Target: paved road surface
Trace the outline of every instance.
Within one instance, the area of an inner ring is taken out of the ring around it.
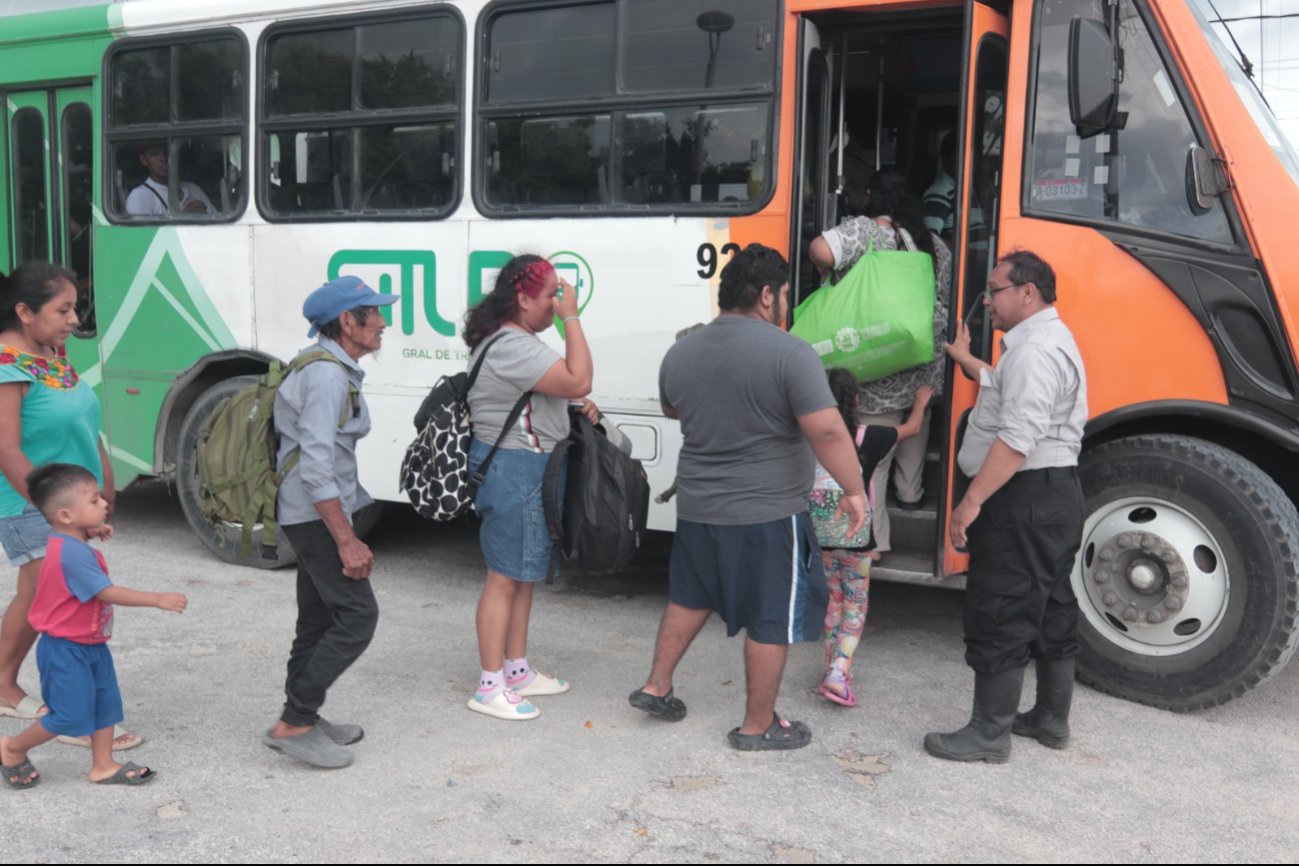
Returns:
[[[675,686],[691,712],[679,725],[659,722],[627,707],[626,695],[644,680],[665,595],[662,545],[632,572],[615,580],[577,579],[537,596],[530,658],[575,683],[568,695],[537,699],[544,716],[531,723],[499,723],[464,708],[478,672],[472,618],[483,569],[468,527],[432,525],[392,508],[372,539],[382,614],[377,638],[365,656],[335,687],[325,713],[334,722],[361,722],[368,733],[350,770],[319,772],[273,753],[257,741],[276,716],[294,616],[292,571],[262,572],[222,565],[201,549],[163,485],[128,490],[119,499],[118,537],[104,548],[114,578],[125,586],[187,592],[190,610],[181,617],[153,610],[119,609],[113,645],[130,726],[148,739],[128,757],[155,766],[160,778],[143,789],[95,788],[84,781],[90,753],[54,743],[32,753],[45,782],[29,792],[0,791],[3,862],[372,861],[656,862],[1091,861],[1293,861],[1299,845],[1294,789],[1299,765],[1299,664],[1231,706],[1187,716],[1152,710],[1080,688],[1075,701],[1073,746],[1061,753],[1018,739],[1008,766],[956,765],[931,759],[920,746],[925,730],[957,728],[968,717],[971,677],[963,665],[958,594],[880,583],[856,664],[860,709],[833,708],[812,692],[822,666],[820,647],[805,644],[792,651],[779,707],[813,727],[813,745],[794,753],[740,754],[726,747],[724,733],[740,721],[743,697],[741,642],[710,625],[688,655]],[[21,723],[0,718],[0,733],[16,733]],[[12,586],[13,570],[5,566],[0,585]],[[37,684],[33,659],[22,681]]]

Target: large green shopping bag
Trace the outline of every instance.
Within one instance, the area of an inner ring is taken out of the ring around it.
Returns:
[[[934,360],[933,320],[935,304],[935,279],[931,257],[926,253],[906,250],[880,251],[870,248],[838,283],[820,288],[796,308],[790,332],[810,342],[826,367],[846,367],[861,381],[872,381]]]

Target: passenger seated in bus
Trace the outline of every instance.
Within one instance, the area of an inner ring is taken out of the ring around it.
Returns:
[[[138,159],[148,172],[148,177],[131,191],[125,203],[125,211],[132,216],[166,216],[171,212],[168,203],[168,183],[169,161],[166,143],[154,141],[141,144]],[[182,181],[178,184],[179,199],[177,212],[189,214],[211,214],[217,212],[205,193],[194,183]]]
[[[948,294],[951,278],[951,254],[941,238],[925,229],[919,198],[911,191],[904,176],[895,169],[883,169],[873,180],[865,195],[864,216],[850,217],[812,241],[808,255],[821,272],[833,271],[835,281],[840,281],[867,250],[896,250],[903,246],[902,231],[911,238],[916,250],[928,253],[933,261],[937,288],[933,322],[935,347],[934,360],[930,363],[861,384],[860,419],[862,424],[894,426],[901,424],[922,385],[931,385],[936,396],[941,395],[944,376],[944,354],[942,348],[948,320]],[[890,468],[895,464],[894,481],[900,505],[905,509],[919,508],[924,493],[921,478],[928,435],[928,414],[919,435],[902,444],[879,461],[872,482],[881,495],[886,491]],[[879,554],[891,551],[890,524],[886,507],[876,513],[873,526]]]

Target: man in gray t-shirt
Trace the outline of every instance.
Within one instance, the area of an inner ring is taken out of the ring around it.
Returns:
[[[817,355],[807,344],[781,330],[788,310],[788,265],[777,251],[755,244],[738,253],[722,273],[719,294],[720,317],[682,340],[667,353],[660,370],[660,398],[666,416],[680,419],[684,441],[678,466],[679,506],[670,569],[670,601],[661,621],[652,670],[645,686],[630,695],[631,705],[671,722],[685,717],[686,705],[672,694],[672,674],[690,643],[714,610],[726,621],[729,635],[746,630],[745,658],[748,690],[744,723],[729,733],[730,744],[741,750],[790,749],[808,745],[812,734],[804,723],[783,721],[774,710],[789,643],[820,638],[828,596],[819,551],[806,509],[818,459],[844,488],[843,504],[856,532],[866,520],[865,489],[853,442],[839,414]]]

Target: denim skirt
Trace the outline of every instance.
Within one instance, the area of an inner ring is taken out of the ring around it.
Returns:
[[[22,513],[16,515],[0,518],[0,542],[11,564],[18,567],[44,557],[48,538],[53,533],[53,529],[42,514],[34,505],[28,504]]]
[[[488,569],[522,582],[539,582],[558,571],[559,553],[546,528],[542,495],[542,482],[550,454],[503,448],[497,451],[474,501],[474,509],[480,520],[480,545]],[[469,458],[470,473],[477,471],[492,447],[475,438],[471,443]],[[561,472],[558,496],[561,510],[565,484],[565,473]]]

